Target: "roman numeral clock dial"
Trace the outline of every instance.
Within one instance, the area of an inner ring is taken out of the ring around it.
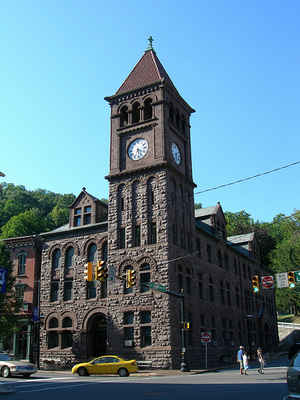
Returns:
[[[147,153],[148,151],[148,141],[142,138],[137,138],[139,139],[135,139],[129,146],[128,151],[128,155],[133,161],[142,159]]]

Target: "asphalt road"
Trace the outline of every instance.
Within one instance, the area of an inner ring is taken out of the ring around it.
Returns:
[[[282,399],[283,395],[287,393],[286,376],[286,367],[277,367],[275,368],[267,368],[264,375],[259,375],[256,369],[249,370],[249,376],[241,376],[238,370],[226,370],[194,375],[187,373],[183,375],[157,376],[131,376],[124,378],[116,376],[97,376],[81,377],[68,373],[40,372],[28,379],[18,378],[0,379],[0,382],[9,382],[14,385],[16,392],[11,394],[1,394],[0,398],[12,400],[65,400],[69,399],[74,400],[86,400],[97,398],[112,400],[118,399],[159,400],[175,400],[180,399],[197,400],[201,399],[218,400],[250,400]]]

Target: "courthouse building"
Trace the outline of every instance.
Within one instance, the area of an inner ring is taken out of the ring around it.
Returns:
[[[260,251],[253,233],[227,237],[225,218],[220,204],[210,207],[195,210],[194,203],[190,132],[190,117],[194,110],[180,95],[151,46],[149,47],[114,95],[105,98],[111,107],[110,151],[109,186],[108,205],[96,198],[84,188],[70,207],[69,223],[53,231],[39,235],[40,275],[40,291],[39,304],[41,317],[39,358],[41,367],[57,366],[68,367],[77,361],[103,354],[114,354],[152,362],[153,367],[179,368],[184,346],[185,360],[191,368],[204,366],[205,347],[201,340],[201,332],[210,332],[212,339],[208,346],[209,363],[215,365],[234,354],[240,343],[250,348],[260,345],[266,351],[275,347],[278,342],[274,296],[272,288],[253,295],[251,288],[251,276],[264,274],[260,261]],[[108,278],[105,282],[85,280],[85,265],[89,260],[95,264],[102,259],[108,269]],[[181,311],[181,298],[149,287],[149,283],[161,285],[173,293],[184,293],[184,316]],[[126,287],[125,279],[128,268],[136,272],[136,285],[130,288]],[[182,331],[182,322],[189,322],[189,329]]]

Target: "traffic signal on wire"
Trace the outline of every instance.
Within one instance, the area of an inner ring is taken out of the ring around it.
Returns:
[[[85,264],[84,275],[86,281],[93,281],[93,267],[92,262],[89,262]]]
[[[136,274],[135,270],[131,269],[127,269],[126,272],[126,288],[130,288],[136,284]]]
[[[259,277],[258,275],[254,275],[252,278],[252,288],[254,293],[258,293],[260,288],[259,283]]]
[[[95,279],[100,281],[103,282],[107,279],[107,268],[105,265],[104,267],[105,261],[101,261],[103,260],[97,262],[95,273]]]
[[[296,284],[295,276],[294,272],[290,271],[288,273],[288,283],[290,288],[294,288]]]
[[[183,322],[183,329],[185,330],[189,330],[190,328],[190,322]]]

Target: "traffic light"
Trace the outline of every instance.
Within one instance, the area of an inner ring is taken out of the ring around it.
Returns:
[[[189,330],[190,328],[190,322],[183,322],[183,329],[185,330]]]
[[[93,267],[92,262],[89,262],[84,265],[85,267],[84,272],[85,280],[88,281],[93,281]]]
[[[294,288],[296,283],[295,276],[294,272],[290,271],[288,273],[288,283],[290,288]]]
[[[105,265],[104,267],[105,261],[100,260],[102,261],[98,261],[97,264],[95,271],[95,279],[100,281],[103,282],[106,280],[107,276],[107,268]]]
[[[259,277],[260,276],[256,275],[252,277],[252,288],[254,293],[260,292],[259,291],[260,288],[259,283]]]
[[[131,269],[127,269],[126,272],[126,288],[130,288],[136,284],[136,274],[135,270]]]

